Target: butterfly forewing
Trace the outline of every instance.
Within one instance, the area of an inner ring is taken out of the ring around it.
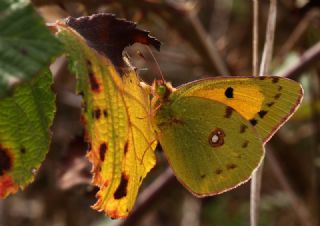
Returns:
[[[159,141],[177,177],[190,191],[199,196],[211,195],[220,193],[235,187],[244,182],[249,178],[253,171],[259,164],[264,154],[262,142],[259,137],[254,128],[248,121],[232,108],[224,104],[201,97],[184,96],[176,99],[171,98],[169,103],[163,105],[156,114],[155,121],[159,134]]]
[[[264,142],[268,141],[270,138],[280,127],[295,111],[301,102],[303,94],[303,90],[300,84],[294,81],[284,78],[273,76],[266,76],[264,77],[220,77],[201,80],[187,84],[178,88],[178,89],[173,95],[177,98],[188,96],[198,96],[217,101],[231,107],[237,111],[255,127],[259,135]]]

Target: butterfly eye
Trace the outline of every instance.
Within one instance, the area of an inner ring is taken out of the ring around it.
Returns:
[[[160,85],[157,90],[158,92],[158,94],[163,95],[164,95],[166,91],[166,87],[162,85]]]

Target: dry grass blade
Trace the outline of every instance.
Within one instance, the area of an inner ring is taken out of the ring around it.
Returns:
[[[277,0],[270,0],[270,3],[268,19],[266,33],[266,38],[263,51],[260,68],[259,76],[263,76],[268,72],[272,57],[274,41],[275,30],[276,26],[277,4]],[[260,195],[261,185],[263,166],[263,161],[261,164],[253,174],[251,182],[250,205],[250,222],[251,226],[258,226]],[[254,8],[255,11],[254,14],[258,14],[258,10],[257,3],[255,3],[256,6]],[[253,47],[256,48],[258,47]]]
[[[276,24],[277,6],[277,0],[270,0],[270,5],[268,19],[266,33],[266,39],[264,44],[264,48],[260,67],[259,76],[262,76],[269,72],[269,68],[271,63],[273,50]]]
[[[201,213],[201,203],[202,205],[201,199],[199,199],[190,195],[191,194],[185,194],[185,197],[183,202],[182,211],[183,214],[181,220],[180,226],[190,226],[188,225],[197,226],[201,226],[201,219],[200,221]]]
[[[259,50],[259,38],[258,40],[259,32],[259,20],[258,22],[259,14],[259,1],[257,0],[253,0],[253,57],[252,61],[253,71],[253,76],[258,76],[258,72],[259,56],[258,58]]]
[[[253,174],[251,181],[250,200],[250,225],[252,226],[256,226],[258,225],[259,215],[259,210],[261,186],[262,175],[264,162],[263,160],[262,163],[260,165]]]

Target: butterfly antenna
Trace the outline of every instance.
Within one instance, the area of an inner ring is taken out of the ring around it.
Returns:
[[[159,64],[151,50],[148,46],[146,47],[154,62],[158,71],[158,76],[159,74],[163,82],[165,82],[165,80]]]
[[[157,139],[152,140],[151,142],[149,142],[147,147],[144,151],[141,159],[140,160],[140,164],[143,164],[143,162],[145,155],[149,149],[152,149],[152,145],[157,142]]]

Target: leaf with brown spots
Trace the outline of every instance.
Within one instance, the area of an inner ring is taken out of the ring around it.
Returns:
[[[73,66],[73,70],[78,80],[78,90],[82,93],[87,111],[81,112],[85,123],[87,140],[91,143],[91,150],[87,155],[93,166],[93,184],[99,187],[97,195],[97,201],[93,208],[103,212],[112,218],[125,218],[133,208],[139,188],[143,179],[155,164],[154,150],[156,145],[154,133],[150,121],[150,102],[148,94],[140,85],[140,80],[134,69],[126,64],[122,57],[122,51],[124,47],[138,41],[148,44],[148,42],[157,43],[154,38],[150,37],[147,32],[137,29],[135,24],[122,20],[116,19],[113,15],[103,14],[90,17],[83,17],[79,19],[69,18],[67,22],[73,29],[61,22],[57,25],[59,31],[58,36],[65,45]],[[82,25],[90,29],[82,31]],[[79,30],[77,34],[74,29]]]
[[[36,11],[30,1],[26,0],[1,0],[0,3],[0,98],[10,94],[10,87],[12,83],[28,81],[32,80],[37,75],[48,65],[52,62],[53,57],[57,56],[62,53],[63,48],[61,44],[51,33],[44,23],[42,18]]]
[[[19,188],[23,188],[33,180],[34,176],[32,172],[39,167],[49,149],[50,137],[49,128],[52,123],[55,110],[55,96],[51,90],[52,80],[52,75],[47,71],[38,75],[32,82],[16,87],[11,97],[4,98],[0,100],[0,197],[5,197],[12,193],[16,192]]]

